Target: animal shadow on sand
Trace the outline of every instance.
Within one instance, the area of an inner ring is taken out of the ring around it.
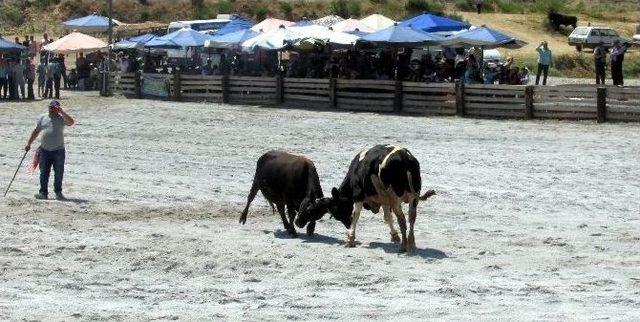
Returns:
[[[274,231],[264,230],[262,231],[266,234],[273,233],[274,236],[279,239],[300,239],[304,243],[320,243],[330,245],[341,245],[345,243],[343,240],[333,237],[315,233],[311,236],[307,235],[306,232],[298,231],[298,237],[293,237],[285,230],[278,229]]]
[[[417,248],[410,253],[406,253],[407,256],[418,256],[425,259],[441,259],[448,258],[445,252],[437,249],[429,248]],[[375,249],[380,248],[386,253],[395,254],[399,254],[399,244],[393,243],[389,243],[371,242],[367,248]]]

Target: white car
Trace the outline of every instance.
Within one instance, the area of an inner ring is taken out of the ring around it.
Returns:
[[[635,44],[640,45],[640,34],[637,34],[633,36],[633,40]]]
[[[584,48],[593,48],[601,42],[603,43],[605,47],[612,47],[614,42],[617,40],[623,43],[632,43],[632,40],[625,37],[620,36],[616,31],[611,28],[605,27],[580,26],[575,28],[568,38],[569,45],[575,46],[578,51],[580,51]]]

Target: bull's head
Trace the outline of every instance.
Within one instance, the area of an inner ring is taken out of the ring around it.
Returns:
[[[353,208],[353,204],[351,200],[340,196],[339,191],[335,188],[332,189],[332,198],[323,198],[305,201],[301,204],[295,224],[302,229],[308,222],[316,221],[323,217],[327,212],[331,213],[332,217],[340,221],[348,228],[351,226],[351,213]]]

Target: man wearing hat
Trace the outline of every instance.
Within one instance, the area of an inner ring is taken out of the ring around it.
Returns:
[[[42,115],[39,119],[36,126],[31,135],[25,148],[25,151],[30,151],[32,142],[41,134],[41,143],[36,153],[36,159],[34,165],[40,164],[40,188],[39,193],[35,195],[35,199],[48,199],[48,185],[51,168],[53,167],[54,173],[54,190],[57,200],[64,200],[65,198],[62,193],[62,183],[64,171],[65,153],[63,132],[65,126],[70,126],[75,123],[74,119],[63,110],[58,100],[51,100],[48,109],[48,113]]]
[[[623,71],[623,67],[624,57],[629,45],[624,43],[622,46],[620,40],[615,40],[610,54],[611,66],[611,72],[613,81],[613,85],[618,86],[624,86]]]

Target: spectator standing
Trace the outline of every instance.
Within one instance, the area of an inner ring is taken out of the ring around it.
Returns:
[[[479,14],[481,14],[482,9],[484,0],[475,0],[476,7],[478,15]]]
[[[19,94],[18,93],[18,89],[20,95],[22,99],[26,99],[25,84],[26,86],[25,77],[25,64],[21,61],[14,64],[13,69],[13,73],[14,81],[16,85],[16,94]],[[19,98],[18,95],[16,95],[16,98]]]
[[[37,52],[37,47],[38,47],[34,39],[33,35],[31,35],[29,40],[28,53],[29,58],[33,59],[35,56]]]
[[[611,72],[614,86],[624,86],[623,72],[622,68],[623,66],[624,56],[628,48],[628,44],[621,45],[620,40],[614,41],[614,45],[611,49],[610,57],[611,63]]]
[[[49,64],[52,65],[53,78],[55,94],[55,98],[58,99],[60,98],[60,87],[61,83],[62,71],[60,63],[58,58],[53,58],[53,62]]]
[[[536,77],[536,85],[539,85],[540,77],[543,73],[543,85],[547,85],[547,80],[549,68],[552,63],[552,52],[548,47],[548,43],[544,40],[536,49],[539,55],[538,60],[538,67]]]
[[[600,85],[605,85],[605,81],[606,59],[607,52],[604,46],[603,42],[599,42],[597,46],[595,47],[594,52],[594,58],[596,78],[596,84]]]
[[[38,78],[38,88],[37,92],[39,97],[44,97],[45,95],[45,88],[46,74],[47,66],[42,62],[41,61],[36,70]]]
[[[52,98],[53,94],[54,73],[52,64],[47,64],[45,68],[45,91],[43,97],[48,98]]]
[[[76,60],[76,68],[77,72],[78,86],[80,90],[85,90],[85,83],[86,81],[89,77],[89,71],[87,66],[87,62],[82,52],[80,52]]]
[[[17,97],[17,92],[14,74],[14,65],[15,63],[12,58],[8,60],[7,69],[7,80],[9,95],[9,99],[16,99]]]
[[[58,62],[60,66],[61,73],[64,90],[68,88],[67,73],[65,61],[65,55],[63,54],[59,54],[58,57]]]
[[[32,58],[29,58],[27,61],[26,68],[25,68],[27,84],[27,95],[28,99],[35,99],[33,86],[35,79],[36,75],[35,66],[34,66]]]
[[[8,67],[7,63],[5,59],[0,59],[0,98],[5,99],[7,99],[8,83]]]

